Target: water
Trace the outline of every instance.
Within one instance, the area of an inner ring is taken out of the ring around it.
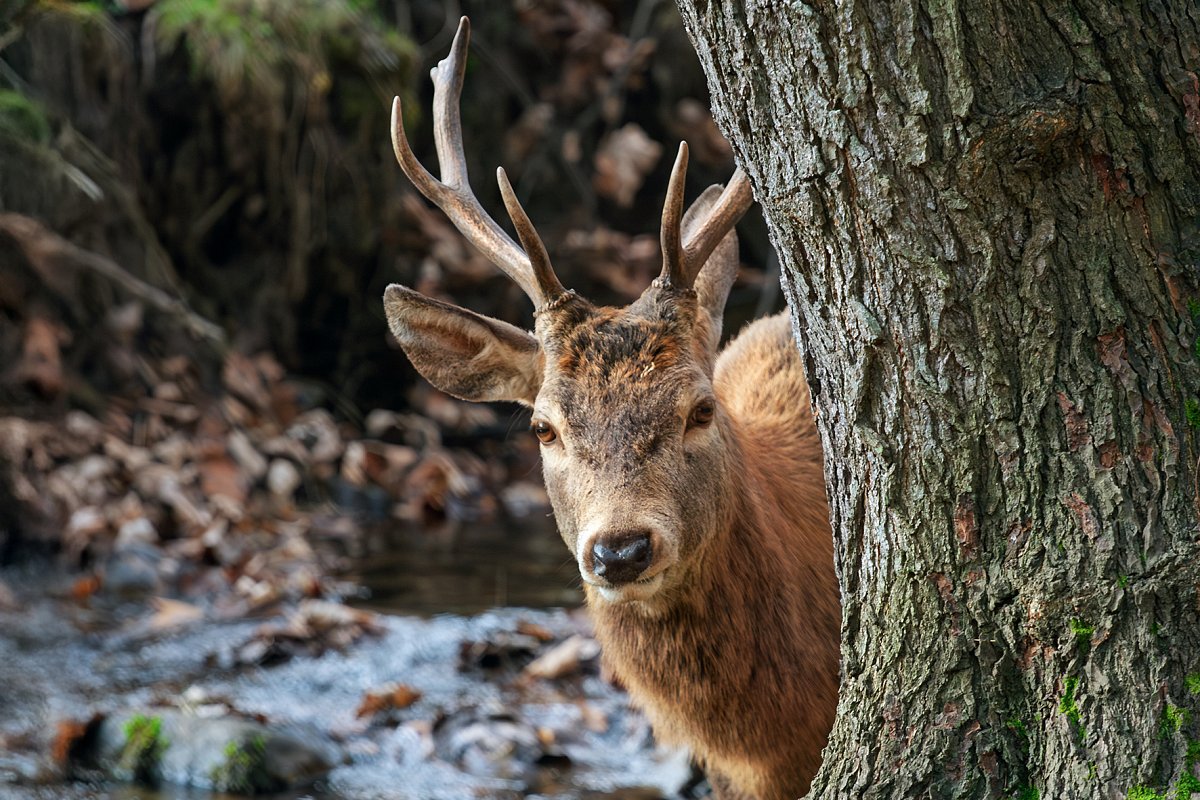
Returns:
[[[577,567],[550,518],[534,517],[508,524],[448,522],[425,528],[409,525],[391,526],[366,533],[348,561],[343,576],[364,590],[356,605],[385,613],[431,615],[440,613],[475,614],[498,607],[553,608],[579,606],[583,601]]]
[[[548,519],[513,527],[461,524],[420,530],[399,527],[317,544],[319,552],[339,554],[343,579],[361,588],[354,604],[382,612],[383,634],[316,658],[299,657],[270,668],[230,666],[229,652],[254,635],[263,620],[206,621],[168,634],[147,635],[129,622],[98,626],[96,612],[63,599],[70,579],[38,566],[0,574],[25,604],[19,612],[0,612],[0,796],[4,800],[223,800],[232,796],[165,787],[158,790],[122,785],[66,782],[43,766],[47,743],[57,721],[170,700],[193,687],[276,724],[309,724],[337,742],[346,760],[314,787],[277,796],[277,800],[345,798],[349,800],[445,800],[530,797],[644,800],[674,796],[690,773],[684,754],[655,746],[646,720],[629,708],[627,698],[598,676],[595,666],[563,681],[521,681],[519,663],[495,670],[459,666],[464,642],[501,642],[522,624],[542,626],[558,641],[587,628],[586,617],[566,610],[580,603],[578,570]],[[498,712],[553,742],[554,757],[540,762],[456,762],[446,753],[447,719],[485,728]],[[422,699],[387,724],[368,726],[354,716],[363,693],[397,681],[421,691]]]

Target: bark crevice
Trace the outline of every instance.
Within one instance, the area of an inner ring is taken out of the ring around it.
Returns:
[[[1138,788],[1166,794],[1198,778],[1186,748],[1200,738],[1200,698],[1186,689],[1188,676],[1200,668],[1200,618],[1197,611],[1197,433],[1200,428],[1200,280],[1200,79],[1195,78],[1200,41],[1195,14],[1183,0],[1126,6],[1080,0],[995,6],[971,0],[877,4],[838,2],[782,10],[775,3],[679,2],[708,75],[717,117],[754,184],[782,260],[797,339],[805,353],[825,454],[843,609],[843,683],[839,715],[813,797],[1121,797]],[[1163,736],[1172,707],[1181,723]]]

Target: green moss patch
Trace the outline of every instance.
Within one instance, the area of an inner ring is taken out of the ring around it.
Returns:
[[[1195,398],[1188,398],[1185,402],[1184,411],[1186,420],[1189,426],[1196,429],[1200,429],[1200,401]]]
[[[1070,619],[1069,626],[1071,631],[1081,648],[1086,648],[1090,645],[1091,639],[1095,631],[1095,626],[1091,625],[1087,625],[1079,619]]]
[[[1138,786],[1130,789],[1127,794],[1127,800],[1167,800],[1166,796],[1148,787],[1142,786]]]
[[[225,760],[213,769],[210,776],[214,790],[244,794],[253,794],[277,791],[286,788],[267,771],[265,737],[258,735],[244,741],[230,741],[224,749]]]
[[[154,780],[163,754],[169,746],[169,741],[162,734],[162,719],[157,716],[136,715],[126,722],[123,729],[125,741],[114,772],[131,780],[143,782],[150,782]]]
[[[1176,733],[1191,720],[1191,711],[1167,703],[1164,710],[1160,728],[1163,738],[1169,738]]]
[[[1081,739],[1086,738],[1086,731],[1082,724],[1081,712],[1076,701],[1076,692],[1079,682],[1078,677],[1067,677],[1064,681],[1064,692],[1059,704],[1059,709],[1067,718],[1070,723],[1077,729]]]

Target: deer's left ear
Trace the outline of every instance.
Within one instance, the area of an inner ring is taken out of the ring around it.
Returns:
[[[537,339],[529,333],[507,323],[423,295],[406,287],[394,284],[385,289],[384,306],[390,329],[417,370],[437,388],[458,398],[470,401],[514,401],[531,407],[541,386],[543,358]]]

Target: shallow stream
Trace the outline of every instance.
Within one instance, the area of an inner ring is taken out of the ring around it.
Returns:
[[[121,620],[120,609],[84,607],[68,599],[70,579],[43,563],[0,572],[0,578],[16,593],[19,608],[0,613],[0,769],[0,798],[7,800],[77,800],[106,797],[122,800],[211,800],[232,796],[172,787],[149,789],[124,784],[70,780],[46,765],[58,723],[178,700],[185,693],[221,702],[277,726],[299,726],[319,732],[337,754],[337,766],[313,786],[272,796],[279,798],[446,798],[675,798],[691,773],[684,754],[655,745],[645,719],[628,707],[626,696],[602,678],[593,660],[560,679],[529,679],[520,672],[533,656],[521,631],[540,631],[539,653],[589,628],[579,611],[578,574],[549,521],[520,530],[481,526],[422,531],[394,529],[336,543],[348,582],[359,588],[353,604],[381,612],[379,633],[315,657],[298,655],[273,666],[238,666],[238,647],[255,637],[267,619],[206,619],[163,632],[148,631],[142,622]],[[395,682],[420,692],[417,702],[380,720],[355,716],[365,694]]]

